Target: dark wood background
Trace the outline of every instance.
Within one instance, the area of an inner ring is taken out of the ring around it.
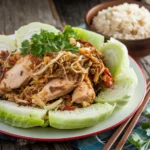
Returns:
[[[45,23],[51,24],[55,26],[60,29],[63,29],[64,24],[69,24],[74,26],[78,26],[84,23],[84,18],[85,14],[89,8],[106,0],[51,0],[0,0],[0,33],[3,34],[13,34],[15,30],[19,28],[21,26],[31,22],[39,21]],[[0,150],[71,150],[76,149],[69,143],[71,142],[40,142],[28,141],[21,139],[14,139],[10,141],[8,137],[7,139],[9,140],[2,140],[0,137]],[[144,70],[147,80],[150,76],[150,54],[149,56],[143,57],[137,60],[141,65]]]

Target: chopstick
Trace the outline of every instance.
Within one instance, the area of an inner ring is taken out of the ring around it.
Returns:
[[[127,129],[119,142],[115,149],[116,150],[121,150],[123,147],[128,137],[132,131],[134,127],[139,119],[142,113],[142,112],[146,106],[149,100],[150,94],[150,79],[148,79],[147,84],[147,91],[143,102],[136,113],[134,114],[136,115],[131,116],[128,120],[121,124],[111,137],[105,145],[102,150],[110,150],[112,146],[118,138],[122,132],[128,124],[130,121],[130,123]]]
[[[115,149],[117,150],[122,149],[127,139],[132,131],[134,127],[138,121],[144,109],[148,103],[150,96],[150,80],[148,80],[147,88],[147,92],[143,102],[136,113],[133,117],[133,118],[127,129],[119,142]]]

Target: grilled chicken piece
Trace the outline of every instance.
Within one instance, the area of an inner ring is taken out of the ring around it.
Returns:
[[[17,61],[17,62],[12,69],[11,69],[7,72],[6,73],[3,79],[0,84],[0,88],[7,88],[14,89],[18,88],[29,78],[31,74],[31,70],[29,66],[30,66],[32,62],[29,60],[29,56],[28,55],[24,57],[23,57]]]
[[[73,93],[72,98],[72,102],[75,103],[79,103],[84,104],[86,102],[90,104],[91,103],[93,103],[93,101],[95,98],[95,92],[93,88],[93,87],[88,85],[87,82],[84,81],[80,83],[76,88]]]
[[[40,100],[48,102],[47,101],[53,100],[70,92],[74,89],[76,85],[75,86],[75,81],[67,81],[69,80],[62,78],[64,79],[56,78],[58,79],[54,79],[49,82],[46,86],[44,86],[42,90],[37,94],[38,98],[40,98]]]

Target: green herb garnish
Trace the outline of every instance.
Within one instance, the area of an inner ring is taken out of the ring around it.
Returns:
[[[42,56],[48,53],[53,52],[57,52],[61,50],[64,50],[73,52],[77,52],[78,48],[79,47],[74,46],[70,43],[69,38],[74,38],[75,36],[75,34],[71,26],[67,25],[66,24],[65,31],[62,33],[58,33],[56,36],[53,32],[49,32],[45,30],[41,30],[40,33],[41,34],[35,34],[32,36],[30,41],[26,40],[22,42],[21,55],[31,54],[37,56]]]
[[[145,134],[144,136],[140,134],[140,132],[139,133],[133,132],[128,139],[129,142],[136,147],[137,147],[138,150],[149,150],[150,148],[150,138],[149,140],[150,134],[150,121],[146,121],[148,122],[142,122],[140,127],[140,131],[143,131],[141,132]],[[145,117],[150,118],[150,108],[148,107],[147,107],[144,112]]]
[[[146,108],[144,112],[145,116],[150,119],[150,108]]]
[[[132,133],[129,138],[128,141],[132,144],[137,147],[138,150],[148,150],[150,145],[150,140],[149,139],[147,140],[143,139],[136,133]]]
[[[144,129],[150,128],[150,122],[142,122],[141,126],[143,130]]]

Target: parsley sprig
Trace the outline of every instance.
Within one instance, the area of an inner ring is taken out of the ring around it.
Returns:
[[[42,56],[48,53],[53,52],[57,52],[61,50],[64,50],[73,52],[77,52],[78,48],[79,47],[74,46],[69,42],[69,38],[74,38],[75,36],[75,34],[71,26],[68,25],[67,24],[63,33],[61,33],[59,32],[56,36],[53,32],[49,32],[45,30],[42,30],[41,28],[40,34],[35,34],[31,37],[30,41],[28,40],[23,41],[22,44],[21,51],[21,55],[24,55],[31,54],[35,56]]]
[[[137,147],[138,150],[148,150],[150,145],[150,139],[143,139],[140,135],[136,133],[132,133],[129,138],[130,139],[128,139],[130,143]]]
[[[146,121],[148,122],[142,122],[140,127],[139,130],[141,132],[134,132],[129,136],[128,141],[133,145],[139,150],[149,150],[150,148],[150,121]],[[150,119],[150,108],[148,107],[147,107],[144,112],[144,116]],[[144,137],[143,135],[144,133]]]

